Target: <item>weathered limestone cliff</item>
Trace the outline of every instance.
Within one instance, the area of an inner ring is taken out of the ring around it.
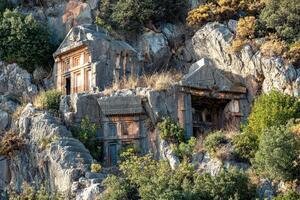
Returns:
[[[191,40],[196,60],[203,58],[207,58],[211,61],[213,66],[221,70],[234,81],[246,86],[248,91],[247,96],[248,101],[245,101],[244,109],[249,113],[252,101],[253,101],[254,97],[262,92],[268,92],[273,89],[276,89],[288,94],[298,96],[300,89],[300,71],[295,67],[285,63],[283,59],[276,57],[268,58],[263,56],[260,51],[254,50],[250,45],[246,45],[239,53],[233,53],[230,51],[231,43],[234,38],[235,28],[236,21],[230,21],[229,26],[215,22],[207,24],[197,31]]]

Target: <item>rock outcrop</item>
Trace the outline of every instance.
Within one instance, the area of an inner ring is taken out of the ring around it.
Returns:
[[[228,75],[229,75],[234,82],[239,82],[247,87],[248,91],[248,102],[245,102],[244,109],[249,109],[254,97],[261,92],[268,92],[274,88],[291,95],[299,95],[300,89],[299,85],[300,81],[300,71],[293,66],[285,63],[281,58],[276,57],[268,58],[263,56],[260,51],[255,51],[250,45],[246,45],[239,53],[233,53],[230,51],[231,43],[234,38],[234,33],[225,25],[215,22],[211,23],[208,23],[195,33],[192,39],[192,43],[195,59],[206,58],[210,59],[216,68],[223,70]],[[232,21],[230,27],[234,30],[234,24]]]
[[[46,0],[40,1],[28,0],[26,4],[23,2],[19,8],[20,11],[24,13],[30,13],[36,18],[46,23],[50,28],[54,36],[54,38],[58,41],[63,38],[66,34],[73,26],[82,24],[91,23],[93,22],[96,14],[96,9],[98,6],[99,0],[89,0],[85,1],[77,0]],[[10,0],[17,5],[21,3],[21,0]]]
[[[82,143],[72,137],[72,134],[68,131],[66,127],[62,125],[59,119],[57,119],[51,114],[47,112],[37,110],[30,104],[28,104],[23,111],[18,121],[18,126],[19,134],[25,137],[28,145],[28,149],[9,160],[9,166],[11,177],[9,181],[11,186],[18,190],[20,189],[21,185],[24,181],[31,183],[41,184],[44,181],[49,184],[46,186],[53,192],[58,192],[70,197],[73,197],[79,199],[86,199],[90,196],[96,195],[95,192],[101,191],[101,183],[105,176],[103,173],[90,173],[90,165],[94,162],[92,157],[89,152]],[[93,189],[87,189],[91,186]]]

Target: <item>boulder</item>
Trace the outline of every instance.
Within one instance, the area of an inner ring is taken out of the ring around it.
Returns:
[[[223,166],[221,161],[220,160],[211,158],[209,154],[207,153],[205,153],[201,162],[200,162],[198,166],[198,170],[203,173],[208,173],[212,175],[213,176],[217,175],[221,170]]]
[[[38,83],[42,82],[44,78],[46,78],[49,74],[49,72],[42,67],[39,67],[35,69],[33,73],[33,78],[34,82]]]
[[[0,131],[6,129],[9,124],[9,116],[7,112],[0,110]]]
[[[174,155],[174,154],[171,149],[167,141],[163,140],[160,143],[160,151],[162,159],[164,159],[168,161],[170,165],[173,170],[180,164],[180,161],[178,157]]]
[[[275,195],[275,191],[274,189],[271,181],[267,179],[262,179],[261,181],[260,179],[260,183],[259,186],[257,190],[258,198],[261,200],[265,200],[265,199],[269,200],[273,199],[273,198]]]
[[[153,31],[150,31],[145,33],[140,37],[138,41],[141,54],[144,59],[146,66],[145,65],[145,70],[150,72],[154,72],[160,69],[161,69],[169,63],[169,59],[171,58],[171,51],[168,43],[168,39],[166,37],[163,33],[157,33]]]
[[[41,3],[36,4],[36,1],[28,1],[29,6],[24,4],[18,8],[20,12],[27,14],[31,14],[37,19],[41,21],[45,22],[52,31],[54,40],[59,41],[64,38],[68,31],[74,26],[93,22],[95,17],[95,11],[98,7],[100,0],[88,0],[84,1],[78,0],[68,0],[70,1],[62,0],[64,1],[58,0],[46,0]]]
[[[27,140],[29,151],[25,151],[19,154],[14,159],[10,164],[10,173],[12,174],[11,183],[16,188],[20,188],[22,182],[25,181],[34,182],[39,184],[41,180],[47,180],[51,191],[57,191],[68,196],[76,196],[79,191],[79,195],[82,191],[95,193],[95,188],[90,190],[84,188],[88,188],[95,182],[95,178],[99,179],[98,182],[106,176],[103,174],[95,174],[90,172],[90,165],[94,162],[92,157],[89,152],[81,142],[73,138],[70,131],[68,131],[66,127],[61,124],[60,120],[56,119],[52,114],[45,111],[39,111],[34,108],[32,104],[28,104],[22,112],[18,121],[18,125],[19,133],[25,136]],[[80,185],[81,187],[84,179],[85,181],[84,187],[75,188],[76,182],[81,179]]]
[[[13,96],[17,98],[22,98],[26,100],[30,99],[33,95],[34,96],[38,93],[37,86],[33,84],[32,80],[32,76],[25,70],[21,68],[16,64],[6,64],[2,62],[0,62],[0,94],[8,95]]]

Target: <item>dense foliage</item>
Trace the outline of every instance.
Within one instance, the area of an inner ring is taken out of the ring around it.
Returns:
[[[214,155],[216,153],[218,148],[222,145],[226,144],[227,142],[226,138],[224,133],[220,131],[216,131],[218,132],[211,133],[205,138],[204,145],[205,148],[210,154]]]
[[[22,191],[23,192],[19,193],[13,191],[9,193],[9,200],[60,200],[64,199],[61,194],[58,193],[54,194],[50,194],[46,189],[44,185],[41,185],[39,189],[37,190],[33,187],[26,183],[23,183],[22,187]]]
[[[11,2],[7,0],[1,0],[0,3],[0,13],[4,12],[6,9],[11,9],[13,6]]]
[[[300,170],[299,160],[300,144],[299,138],[289,131],[289,129],[285,126],[281,126],[277,127],[272,127],[265,130],[260,139],[259,148],[257,152],[253,163],[256,170],[262,175],[272,179],[283,180],[293,180],[299,178]]]
[[[291,190],[289,191],[285,194],[281,194],[274,198],[274,200],[299,200],[300,198],[300,194],[294,191]]]
[[[42,92],[35,98],[34,103],[34,105],[38,108],[51,111],[57,113],[59,110],[59,106],[60,102],[61,92],[54,89],[43,92]]]
[[[114,29],[133,30],[137,30],[143,27],[153,28],[153,23],[157,22],[166,21],[175,21],[184,19],[187,11],[188,5],[188,0],[171,0],[173,1],[165,0],[120,0],[115,2],[108,0],[103,0],[101,4],[99,9],[100,13],[96,22],[106,28],[111,29],[112,26]]]
[[[263,94],[256,99],[253,106],[252,111],[248,119],[248,123],[245,128],[245,132],[256,134],[257,136],[261,136],[263,134],[264,130],[270,127],[275,126],[282,125],[286,125],[289,120],[293,118],[300,118],[300,103],[298,100],[298,98],[287,95],[277,91],[272,91],[267,94]]]
[[[266,6],[262,11],[260,15],[261,21],[265,24],[267,29],[274,30],[279,37],[288,42],[294,42],[300,40],[300,0],[269,0]]]
[[[128,156],[121,164],[120,169],[123,175],[119,177],[113,176],[109,177],[105,182],[106,190],[104,199],[114,200],[125,199],[130,199],[129,197],[136,199],[150,200],[155,199],[177,199],[206,200],[214,199],[218,200],[225,199],[249,199],[254,195],[249,183],[248,177],[243,173],[233,169],[228,171],[224,170],[218,175],[213,177],[207,174],[201,175],[195,171],[194,166],[185,162],[181,163],[176,170],[172,170],[167,162],[153,160],[150,155],[140,157],[132,154]]]
[[[38,22],[30,15],[26,16],[21,14],[15,10],[13,11],[7,10],[2,14],[0,14],[0,56],[1,60],[5,61],[9,63],[17,63],[30,72],[31,72],[38,66],[50,67],[52,64],[52,53],[55,46],[51,42],[49,33],[46,27]]]
[[[161,139],[163,139],[169,141],[169,142],[179,144],[180,142],[184,142],[184,131],[180,126],[179,124],[174,121],[169,117],[165,118],[164,117],[163,121],[158,124],[158,127],[160,131],[160,135]]]
[[[237,159],[248,162],[253,158],[254,158],[255,154],[258,149],[258,136],[254,134],[250,133],[245,133],[236,135],[235,136],[232,141],[233,141],[233,143]]]
[[[83,118],[81,122],[80,127],[73,127],[72,130],[72,135],[76,138],[81,141],[90,152],[94,159],[98,160],[99,162],[101,159],[101,157],[102,147],[98,138],[97,137],[97,125],[91,122],[89,118],[87,116]]]
[[[172,144],[171,147],[172,150],[175,155],[181,160],[189,160],[191,159],[193,154],[195,151],[195,147],[197,143],[197,139],[195,137],[191,137],[187,142],[182,142],[178,145]]]

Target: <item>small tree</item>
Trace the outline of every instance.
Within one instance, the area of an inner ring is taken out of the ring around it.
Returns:
[[[262,11],[260,17],[261,21],[266,24],[266,27],[275,31],[280,38],[288,42],[291,42],[296,41],[300,39],[300,28],[299,24],[300,18],[300,1],[296,0],[268,0],[266,6]]]
[[[161,139],[163,139],[169,141],[173,143],[179,144],[180,142],[184,142],[184,130],[181,128],[179,124],[175,122],[169,117],[165,118],[164,119],[164,120],[158,124],[159,129],[160,131],[160,135]]]
[[[166,21],[175,21],[182,20],[185,16],[187,12],[188,4],[188,0],[135,0],[120,0],[115,3],[109,0],[104,0],[101,4],[99,9],[100,13],[97,19],[97,23],[109,29],[113,27],[120,30],[135,31],[143,28],[144,27],[152,28],[153,24],[157,22]]]
[[[250,133],[244,133],[236,135],[235,136],[233,139],[233,142],[235,153],[237,153],[238,160],[239,159],[240,159],[244,161],[250,162],[251,159],[254,158],[255,154],[258,149],[258,143],[259,143],[257,135]]]
[[[52,64],[52,53],[55,47],[50,41],[50,35],[45,25],[43,25],[38,22],[30,15],[26,16],[20,13],[16,10],[13,11],[7,10],[0,17],[0,59],[9,63],[17,63],[30,72],[34,70],[36,66],[41,66],[50,67]]]
[[[76,138],[81,141],[90,152],[94,159],[100,161],[102,149],[99,139],[97,137],[97,125],[91,122],[87,115],[82,120],[80,125],[81,126],[77,128],[73,127],[72,130],[72,135]]]
[[[287,180],[291,180],[299,178],[300,168],[298,159],[299,159],[300,144],[299,138],[289,131],[289,129],[285,126],[278,127],[272,127],[266,130],[260,139],[259,148],[255,156],[253,163],[254,166],[260,174],[267,177],[272,179]]]
[[[267,94],[263,94],[256,99],[253,106],[252,111],[248,119],[248,123],[245,127],[244,131],[255,134],[258,136],[262,135],[265,129],[274,126],[282,125],[286,125],[289,120],[293,118],[300,118],[300,103],[296,97],[293,97],[274,90]]]
[[[229,142],[227,140],[224,133],[220,131],[216,131],[218,132],[211,133],[205,138],[204,142],[204,146],[207,151],[211,154],[214,155],[217,151],[220,146],[225,144]]]

